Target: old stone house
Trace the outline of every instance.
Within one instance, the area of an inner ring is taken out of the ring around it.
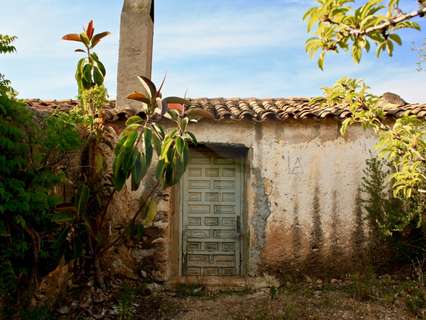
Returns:
[[[369,229],[362,213],[360,201],[360,185],[366,161],[375,142],[374,134],[354,126],[344,138],[339,133],[340,122],[350,114],[346,108],[323,108],[309,105],[307,98],[251,99],[191,99],[189,108],[204,109],[210,116],[191,127],[201,144],[192,149],[190,164],[180,184],[170,190],[160,205],[160,212],[145,244],[133,249],[118,248],[111,257],[111,268],[120,272],[127,269],[129,274],[140,275],[139,269],[150,269],[155,278],[169,283],[194,282],[228,285],[244,285],[261,281],[268,274],[284,274],[297,271],[322,272],[333,270],[342,271],[363,267],[360,263],[368,251]],[[113,102],[107,107],[110,123],[119,128],[127,117],[138,112],[138,106],[125,98],[130,91],[141,90],[136,75],[151,75],[154,2],[149,0],[125,0],[122,14],[117,105]],[[124,191],[116,200],[111,215],[112,222],[130,217],[141,196],[142,191],[134,193]],[[391,120],[405,112],[416,115],[423,120],[426,116],[426,105],[399,102],[387,104],[387,114]],[[37,109],[67,109],[75,105],[77,101],[46,101],[30,100],[28,104]]]

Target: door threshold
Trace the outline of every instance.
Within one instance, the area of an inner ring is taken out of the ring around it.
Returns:
[[[279,287],[279,281],[271,276],[263,277],[234,276],[233,276],[182,276],[171,279],[167,282],[171,287],[175,287],[181,285],[198,285],[213,288],[236,289],[251,289],[255,290],[274,287]]]

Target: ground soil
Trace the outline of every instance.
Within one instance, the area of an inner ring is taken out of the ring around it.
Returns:
[[[327,280],[306,278],[302,280],[283,281],[279,288],[272,287],[254,291],[246,289],[219,291],[195,285],[178,287],[171,290],[157,284],[121,283],[108,293],[96,289],[84,290],[79,289],[69,293],[56,307],[56,314],[52,319],[65,320],[81,319],[126,320],[140,319],[155,320],[253,320],[270,319],[284,320],[315,319],[319,320],[340,319],[381,319],[386,320],[399,319],[426,319],[426,288],[422,276],[414,279],[369,275],[351,275],[344,279],[331,279]]]
[[[333,283],[323,283],[321,280],[295,284],[291,282],[279,289],[270,289],[253,292],[246,291],[237,293],[224,292],[220,293],[210,293],[201,288],[193,287],[173,294],[146,297],[136,310],[134,319],[174,319],[179,320],[238,319],[286,319],[290,320],[297,319],[390,319],[426,319],[425,312],[425,297],[423,288],[418,287],[418,283],[411,281],[397,281],[387,279],[383,280],[344,281]]]

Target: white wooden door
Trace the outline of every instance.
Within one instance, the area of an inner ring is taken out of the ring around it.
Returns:
[[[244,187],[243,158],[237,155],[220,156],[216,153],[206,150],[195,150],[191,152],[189,165],[181,183],[181,226],[182,230],[181,263],[182,275],[191,276],[236,276],[241,275],[241,263],[243,215],[242,199]]]

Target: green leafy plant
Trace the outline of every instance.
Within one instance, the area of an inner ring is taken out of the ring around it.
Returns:
[[[68,260],[75,260],[76,264],[83,270],[89,272],[95,271],[96,277],[99,285],[104,288],[104,282],[99,262],[100,250],[107,242],[107,237],[104,232],[106,212],[115,192],[111,182],[111,177],[107,169],[107,158],[113,147],[114,133],[112,128],[104,125],[103,108],[107,104],[108,94],[104,85],[106,70],[98,56],[93,50],[109,32],[103,32],[95,34],[94,21],[90,21],[81,34],[67,34],[61,39],[80,43],[84,46],[74,51],[86,54],[77,62],[76,78],[78,86],[78,94],[81,105],[70,112],[80,118],[79,128],[82,139],[84,143],[80,151],[79,174],[75,182],[76,190],[74,202],[57,208],[58,212],[56,222],[63,227],[65,231],[60,235],[69,245],[63,253]]]
[[[423,312],[426,307],[426,296],[424,290],[424,288],[419,288],[415,287],[410,290],[405,302],[407,307],[410,312],[422,318],[423,318],[424,314],[421,313]]]
[[[419,227],[422,223],[425,198],[426,145],[424,141],[426,130],[424,122],[414,116],[404,115],[393,122],[388,121],[385,116],[384,105],[380,98],[368,92],[368,86],[361,80],[342,78],[334,86],[323,89],[324,96],[312,99],[311,104],[319,104],[325,107],[346,107],[351,111],[351,115],[342,124],[341,133],[345,134],[349,126],[360,123],[362,127],[371,129],[378,137],[379,142],[376,146],[380,157],[386,160],[391,167],[388,178],[395,198],[416,202],[419,210],[400,212],[400,217],[393,221],[395,225],[387,225],[389,232],[403,229],[414,220]],[[329,52],[351,51],[353,57],[356,63],[360,62],[363,51],[369,52],[372,43],[376,45],[378,57],[385,50],[391,57],[395,44],[402,45],[402,39],[396,32],[401,29],[413,29],[420,30],[419,24],[411,20],[417,17],[423,17],[426,12],[426,1],[419,1],[419,9],[409,13],[405,13],[400,9],[398,0],[370,0],[356,8],[353,0],[317,0],[318,6],[310,8],[303,16],[308,25],[308,32],[315,33],[314,37],[310,38],[306,42],[306,49],[311,58],[320,50],[318,66],[323,70],[325,55]]]
[[[159,159],[156,170],[156,176],[161,187],[166,188],[177,183],[185,171],[188,162],[190,142],[196,144],[196,137],[186,129],[191,121],[184,113],[185,100],[177,97],[160,98],[160,92],[150,80],[144,77],[138,77],[145,90],[145,93],[135,92],[127,98],[141,102],[145,118],[136,115],[128,119],[115,150],[116,157],[114,161],[114,184],[117,190],[121,190],[127,179],[131,177],[133,191],[137,189],[152,163],[153,151],[157,153]],[[163,115],[174,123],[176,128],[167,133],[157,122]]]
[[[0,34],[0,54],[5,54],[12,53],[16,51],[16,49],[13,43],[17,38],[15,36],[11,36],[5,35]],[[10,97],[15,97],[17,94],[15,90],[11,87],[11,85],[10,81],[6,79],[4,75],[0,73],[0,90],[3,94],[7,94]]]
[[[108,32],[95,35],[92,20],[82,34],[67,34],[62,39],[84,43],[85,49],[76,49],[77,52],[84,52],[87,56],[79,61],[76,74],[81,107],[80,111],[86,123],[82,128],[85,143],[82,149],[80,162],[81,172],[74,203],[57,209],[61,212],[56,221],[68,230],[64,235],[70,244],[69,259],[76,259],[87,268],[94,269],[100,287],[105,286],[99,261],[100,257],[111,247],[129,239],[139,241],[143,236],[145,226],[150,225],[156,216],[157,210],[156,190],[160,187],[165,188],[178,182],[186,167],[188,160],[188,143],[196,143],[195,137],[187,129],[190,120],[184,113],[185,100],[175,97],[161,98],[161,85],[159,89],[148,78],[139,77],[145,93],[135,92],[128,97],[141,103],[141,112],[136,116],[129,118],[114,149],[114,160],[111,173],[106,163],[108,155],[104,151],[113,148],[114,141],[112,129],[105,125],[102,109],[106,102],[107,95],[103,84],[106,71],[98,57],[92,50]],[[131,190],[137,190],[153,162],[154,152],[158,155],[157,175],[158,183],[142,202],[141,206],[128,225],[123,227],[115,239],[111,239],[105,227],[107,213],[115,193],[122,190],[127,180],[131,177]],[[167,133],[157,122],[167,116],[177,128]],[[142,221],[137,224],[137,219],[142,215]]]
[[[417,194],[424,194],[426,162],[425,156],[426,152],[426,145],[424,138],[426,131],[425,123],[416,117],[405,115],[400,118],[396,119],[394,123],[389,123],[386,121],[385,112],[379,98],[369,93],[368,88],[363,81],[347,78],[343,78],[337,82],[334,86],[323,89],[324,96],[310,100],[312,104],[318,103],[324,106],[330,107],[345,106],[351,111],[351,116],[344,120],[341,127],[341,133],[345,134],[349,126],[357,123],[361,124],[364,128],[370,128],[378,135],[379,141],[376,146],[380,156],[388,160],[393,169],[390,177],[395,197],[406,198],[410,198]]]
[[[127,98],[140,102],[142,114],[131,117],[126,121],[126,128],[122,131],[115,149],[115,156],[113,164],[113,184],[117,191],[122,190],[127,180],[131,180],[131,190],[137,190],[152,165],[154,152],[157,154],[158,159],[155,171],[156,183],[134,215],[127,230],[127,234],[143,234],[144,227],[149,226],[157,215],[157,205],[156,192],[160,189],[165,189],[178,183],[186,169],[189,158],[189,145],[198,143],[195,137],[188,129],[189,122],[197,122],[185,113],[185,107],[188,103],[185,99],[177,97],[161,98],[162,83],[159,90],[152,81],[145,77],[138,77],[145,92],[134,92]],[[164,117],[176,126],[168,132],[158,123]],[[137,224],[137,219],[142,214],[142,224]]]
[[[95,34],[94,22],[91,20],[81,34],[74,33],[63,36],[63,40],[79,42],[79,43],[83,44],[83,48],[76,49],[75,52],[83,53],[87,56],[82,58],[78,61],[75,77],[78,85],[78,92],[85,112],[90,112],[93,116],[98,111],[96,107],[102,107],[106,101],[101,97],[106,97],[106,92],[104,86],[104,82],[106,74],[106,70],[104,65],[100,60],[97,54],[93,50],[101,41],[104,38],[111,33],[107,31]],[[93,100],[100,100],[98,103],[93,103]]]
[[[17,311],[17,304],[22,309],[28,302],[29,295],[38,282],[39,278],[55,268],[60,257],[61,246],[58,236],[61,232],[61,227],[54,222],[55,208],[61,199],[54,195],[53,189],[64,180],[66,175],[63,170],[64,155],[79,148],[80,144],[80,136],[75,125],[69,121],[71,115],[58,113],[45,117],[31,111],[26,105],[15,98],[16,93],[7,80],[1,75],[0,84],[0,297],[4,303],[2,313],[11,318]],[[8,53],[16,51],[13,45],[14,37],[0,35],[0,53]]]
[[[380,159],[375,156],[367,160],[361,187],[364,195],[362,205],[366,213],[369,222],[370,238],[370,247],[372,251],[372,257],[375,262],[374,266],[385,265],[399,265],[421,260],[426,252],[426,243],[423,230],[419,225],[419,218],[424,210],[424,205],[418,197],[414,197],[407,199],[395,198],[392,193],[391,182],[389,178],[392,169],[384,159]]]
[[[416,17],[422,17],[426,12],[426,8],[424,2],[420,2],[420,8],[414,12],[408,13],[404,13],[399,7],[399,0],[388,0],[386,6],[383,0],[370,0],[365,2],[361,7],[353,7],[354,0],[317,0],[318,6],[310,8],[305,14],[303,19],[307,21],[307,29],[309,33],[314,33],[314,36],[310,38],[306,41],[306,50],[312,58],[320,50],[318,62],[319,67],[323,70],[324,66],[325,55],[330,52],[350,51],[355,62],[359,63],[362,57],[363,51],[369,52],[373,43],[376,47],[376,53],[378,57],[385,50],[389,56],[392,56],[395,45],[402,45],[402,39],[396,32],[402,29],[411,29],[420,30],[420,25],[410,20]]]
[[[28,309],[21,311],[21,314],[22,320],[54,320],[55,318],[52,312],[47,307],[43,306],[44,307],[40,307],[29,309]]]
[[[5,94],[0,93],[0,252],[0,295],[5,295],[12,305],[21,299],[26,290],[35,287],[39,278],[54,268],[59,260],[57,237],[61,230],[54,222],[55,206],[61,201],[52,192],[53,188],[64,180],[65,174],[62,167],[63,154],[78,149],[80,142],[79,135],[75,127],[64,120],[60,114],[51,116],[47,118],[38,118],[22,103],[10,98]]]
[[[16,36],[12,36],[0,34],[0,54],[13,53],[16,51],[16,47],[13,44],[13,43],[17,38]]]
[[[121,290],[118,299],[117,309],[118,313],[118,319],[123,320],[130,320],[134,318],[135,306],[134,308],[133,304],[136,298],[136,291],[135,289],[124,286]]]

